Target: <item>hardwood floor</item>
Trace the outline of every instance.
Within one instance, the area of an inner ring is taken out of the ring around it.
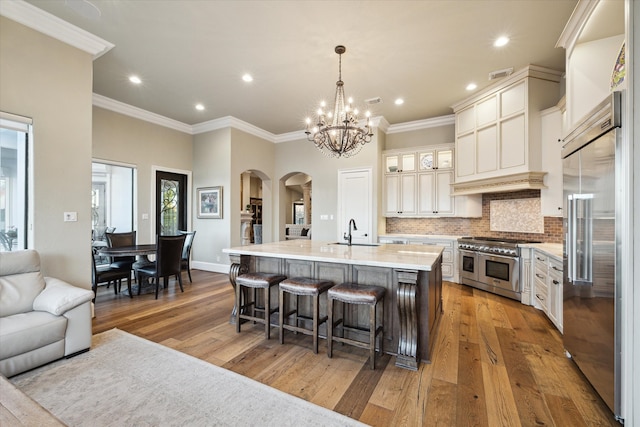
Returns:
[[[468,426],[619,426],[608,409],[571,361],[564,356],[561,336],[542,312],[514,301],[465,286],[447,282],[443,286],[444,314],[440,324],[432,364],[422,364],[416,373],[395,367],[394,357],[386,355],[378,359],[376,371],[371,371],[367,363],[367,350],[345,346],[335,346],[333,359],[326,357],[326,341],[320,340],[319,354],[312,353],[312,340],[307,335],[287,333],[285,345],[280,345],[275,327],[270,340],[265,340],[262,325],[244,326],[241,334],[236,334],[234,326],[228,323],[233,303],[233,291],[226,275],[193,270],[193,285],[186,280],[184,294],[172,281],[156,301],[153,292],[131,298],[123,295],[114,296],[113,289],[99,288],[95,306],[94,333],[117,328],[159,343],[238,373],[288,393],[374,426]]]

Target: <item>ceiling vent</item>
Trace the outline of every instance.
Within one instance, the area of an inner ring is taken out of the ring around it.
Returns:
[[[382,101],[381,97],[375,97],[373,98],[372,98],[364,100],[364,103],[368,105],[372,105],[382,103]]]
[[[512,74],[514,70],[513,67],[509,68],[493,71],[489,73],[489,80],[492,80],[501,78],[506,77]]]

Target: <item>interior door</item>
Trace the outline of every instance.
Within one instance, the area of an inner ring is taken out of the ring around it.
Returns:
[[[373,243],[373,211],[372,188],[372,173],[371,169],[352,170],[338,171],[339,176],[338,181],[338,213],[337,217],[338,223],[337,229],[338,233],[338,241],[345,242],[343,238],[344,234],[349,232],[349,223],[352,218],[356,222],[357,231],[352,231],[352,243]]]
[[[156,235],[177,235],[179,230],[187,230],[187,175],[161,171],[157,171],[156,176]]]

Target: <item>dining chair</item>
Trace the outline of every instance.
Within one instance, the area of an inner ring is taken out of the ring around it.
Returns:
[[[175,276],[180,286],[181,292],[184,292],[181,275],[182,255],[186,235],[178,235],[176,236],[157,236],[156,247],[156,261],[146,266],[141,267],[137,269],[137,273],[140,278],[147,277],[153,277],[156,285],[155,294],[155,298],[158,299],[160,278],[164,278],[164,286],[167,287],[170,276]],[[140,286],[137,291],[140,292]]]
[[[136,231],[130,231],[132,232],[112,233],[105,232],[105,236],[107,241],[107,246],[113,248],[127,246],[132,246],[136,244]],[[122,269],[127,269],[131,271],[136,260],[135,256],[122,256],[120,257],[113,257],[110,264],[111,267]]]
[[[192,246],[193,241],[196,233],[196,231],[189,232],[185,231],[179,231],[179,233],[186,236],[184,243],[182,254],[181,263],[181,269],[182,271],[186,270],[188,273],[189,281],[192,282],[191,274],[190,269],[190,254]]]
[[[114,294],[118,294],[120,292],[122,279],[127,279],[127,285],[130,297],[132,298],[130,269],[113,267],[110,265],[102,265],[98,266],[96,262],[96,254],[92,252],[92,263],[93,267],[92,272],[92,289],[94,293],[93,303],[97,295],[97,286],[101,283],[107,283],[108,287],[112,282],[114,286]]]

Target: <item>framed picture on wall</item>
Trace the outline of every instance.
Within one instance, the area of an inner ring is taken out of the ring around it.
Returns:
[[[215,187],[210,187],[198,188],[197,191],[198,209],[197,214],[198,218],[211,218],[218,219],[222,218],[222,186],[217,186]]]

